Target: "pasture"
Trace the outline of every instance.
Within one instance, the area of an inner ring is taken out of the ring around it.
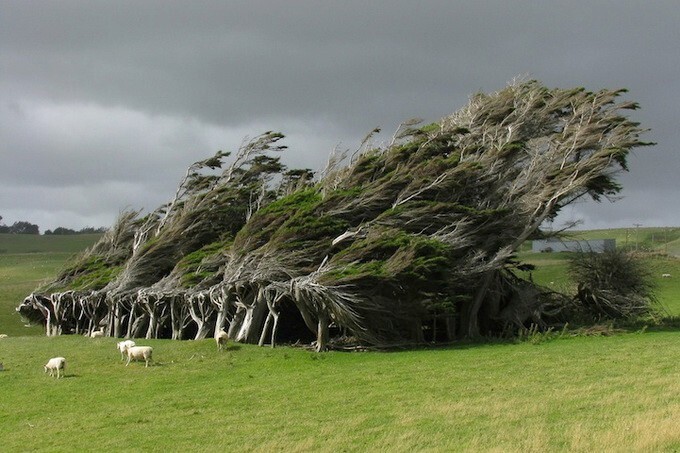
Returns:
[[[168,340],[137,341],[154,346],[155,365],[145,369],[143,362],[124,367],[112,338],[91,339],[77,336],[0,339],[6,371],[1,372],[0,431],[4,451],[162,450],[179,451],[237,450],[278,451],[676,451],[680,446],[680,349],[677,332],[644,332],[611,336],[563,338],[539,343],[462,345],[447,348],[381,353],[318,353],[287,347],[273,349],[231,344],[226,351],[218,352],[212,340],[179,342]],[[64,354],[67,359],[66,377],[57,381],[43,373],[42,366],[49,357]]]
[[[0,372],[0,447],[1,451],[182,450],[325,451],[680,451],[680,332],[676,329],[649,328],[612,335],[559,334],[539,335],[523,342],[462,343],[449,347],[379,353],[313,353],[302,348],[284,347],[273,349],[231,343],[220,353],[212,339],[200,341],[137,340],[154,347],[154,365],[148,368],[138,361],[126,367],[114,345],[119,339],[75,336],[43,337],[41,328],[24,328],[13,308],[45,278],[51,276],[75,251],[66,245],[70,236],[55,250],[46,244],[29,254],[20,248],[0,254],[0,332],[11,336],[0,340],[0,360],[6,369]],[[648,258],[658,282],[660,300],[677,317],[680,313],[680,263],[669,258]],[[564,256],[556,253],[521,257],[540,266],[533,274],[534,280],[555,285],[570,285],[564,273]],[[62,355],[67,358],[66,377],[57,381],[42,372],[48,358]],[[672,273],[671,279],[660,279],[661,273]]]

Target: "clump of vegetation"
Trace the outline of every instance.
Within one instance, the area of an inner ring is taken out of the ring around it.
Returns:
[[[601,253],[587,252],[574,254],[569,263],[569,270],[572,278],[578,285],[576,300],[578,309],[587,316],[595,320],[607,319],[616,320],[632,320],[642,317],[652,315],[658,308],[654,294],[655,284],[650,272],[640,259],[636,258],[633,254],[615,250],[609,250]]]

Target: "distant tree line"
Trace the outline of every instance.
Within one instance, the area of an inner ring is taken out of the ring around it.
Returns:
[[[46,235],[65,235],[88,234],[105,233],[108,229],[105,227],[101,227],[97,228],[91,227],[86,227],[79,230],[75,230],[63,227],[58,227],[53,230],[47,230],[43,233]]]
[[[2,221],[2,217],[0,215],[0,233],[19,234],[40,234],[38,225],[36,225],[26,221],[18,221],[10,226],[5,225]]]
[[[0,233],[9,234],[31,234],[40,235],[40,229],[38,225],[25,221],[20,221],[14,222],[11,226],[5,225],[2,221],[2,216],[0,216]],[[64,235],[87,234],[105,233],[107,230],[106,226],[97,228],[91,227],[86,227],[79,230],[75,230],[63,227],[58,227],[53,230],[47,230],[43,233],[46,235]]]

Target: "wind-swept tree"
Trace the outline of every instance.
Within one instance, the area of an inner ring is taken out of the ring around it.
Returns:
[[[369,134],[357,152],[333,154],[317,181],[308,170],[286,170],[272,154],[282,150],[280,134],[267,133],[244,143],[228,168],[218,175],[206,175],[203,170],[221,168],[224,152],[190,167],[172,202],[146,217],[129,222],[133,238],[117,271],[105,285],[80,286],[107,300],[109,334],[146,330],[146,336],[186,337],[188,328],[197,339],[224,326],[236,341],[275,345],[280,330],[291,324],[313,333],[317,350],[324,350],[334,338],[345,337],[373,345],[450,340],[456,336],[473,337],[530,322],[538,322],[560,308],[550,294],[516,276],[514,255],[524,241],[541,234],[539,225],[582,196],[598,200],[618,194],[617,173],[626,169],[629,150],[649,144],[639,140],[644,130],[623,114],[638,104],[618,100],[625,90],[550,89],[535,81],[518,81],[495,93],[474,95],[463,109],[425,127],[412,120],[399,126],[388,146],[372,147]],[[45,288],[68,290],[91,273],[92,266],[80,266]],[[97,245],[102,253],[90,252],[88,260],[111,262],[111,246]]]

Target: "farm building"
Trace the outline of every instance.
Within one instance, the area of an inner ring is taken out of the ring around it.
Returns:
[[[532,243],[532,252],[593,252],[600,253],[606,251],[611,251],[615,250],[616,244],[616,239],[603,239],[579,240],[569,241],[552,238],[545,240],[534,240]]]

